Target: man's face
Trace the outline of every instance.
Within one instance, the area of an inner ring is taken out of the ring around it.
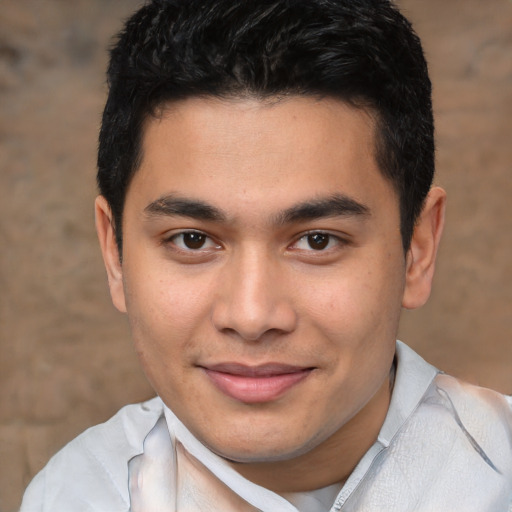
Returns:
[[[398,200],[391,184],[381,175],[374,157],[374,126],[370,115],[334,100],[295,97],[271,104],[252,100],[191,99],[170,105],[160,117],[150,119],[145,126],[142,162],[129,188],[124,209],[123,233],[122,292],[112,292],[117,306],[128,313],[136,349],[149,380],[163,400],[201,441],[225,458],[244,462],[289,459],[314,449],[361,411],[384,385],[391,366],[405,280],[405,264],[400,231]]]

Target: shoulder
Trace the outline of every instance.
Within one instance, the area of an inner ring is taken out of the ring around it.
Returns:
[[[458,496],[459,504],[465,500],[469,502],[460,510],[505,510],[505,504],[509,505],[512,494],[512,411],[507,397],[495,391],[469,384],[447,375],[439,374],[434,380],[410,424],[411,429],[409,433],[417,442],[415,451],[416,455],[428,457],[432,483],[436,481],[440,489],[446,491],[443,499],[447,500],[454,488],[460,489]],[[429,470],[424,466],[423,475],[429,474]]]
[[[470,449],[483,462],[489,464],[489,459],[499,462],[500,466],[508,468],[512,476],[512,410],[507,397],[495,391],[469,384],[454,377],[439,373],[432,383],[411,419],[411,426],[414,426],[426,435],[435,436],[438,445],[455,446],[455,439],[459,439],[462,447]],[[496,462],[490,466],[499,466]]]
[[[491,436],[493,440],[501,439],[501,441],[510,444],[512,440],[512,411],[510,398],[496,391],[467,383],[454,377],[443,374],[439,374],[436,378],[425,403],[430,404],[442,404],[449,415],[458,419],[457,423],[463,423],[464,427],[479,432],[492,432]]]
[[[163,404],[158,397],[146,402],[126,406],[108,421],[87,430],[69,443],[52,458],[47,465],[34,479],[26,490],[20,512],[66,512],[70,510],[83,512],[108,510],[114,512],[128,509],[129,503],[127,484],[128,476],[128,461],[142,452],[144,439],[163,413]]]
[[[419,510],[492,512],[508,510],[512,494],[512,414],[509,400],[500,393],[468,384],[444,374],[438,374],[422,392],[421,397],[384,449],[367,474],[356,495],[363,505],[364,510],[383,510],[378,503],[392,503],[389,510],[400,511]],[[401,382],[401,386],[414,388],[418,366],[408,366],[407,379]],[[406,393],[397,397],[407,399]]]
[[[397,342],[397,372],[390,409],[398,419],[395,424],[404,424],[408,420],[420,420],[423,425],[432,425],[437,433],[436,425],[441,421],[453,426],[456,431],[461,431],[460,422],[468,431],[501,433],[500,438],[504,442],[510,443],[512,436],[512,399],[493,390],[473,385],[443,373],[427,363],[410,348],[401,342]]]

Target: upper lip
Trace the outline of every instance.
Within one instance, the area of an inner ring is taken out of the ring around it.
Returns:
[[[312,367],[307,367],[276,363],[268,363],[257,365],[247,365],[231,362],[222,363],[202,366],[206,370],[238,376],[247,377],[268,377],[296,373],[312,369]]]

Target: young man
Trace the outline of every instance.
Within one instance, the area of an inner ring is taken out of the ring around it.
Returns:
[[[108,74],[110,89],[100,136],[98,178],[101,194],[96,203],[97,228],[114,305],[128,315],[140,361],[159,398],[123,409],[108,422],[85,432],[56,455],[27,489],[21,511],[351,511],[509,511],[512,495],[512,414],[505,396],[469,386],[439,372],[395,339],[401,308],[419,308],[428,298],[443,221],[445,193],[433,186],[434,152],[430,84],[421,46],[406,19],[386,0],[154,0],[132,15],[112,52]]]

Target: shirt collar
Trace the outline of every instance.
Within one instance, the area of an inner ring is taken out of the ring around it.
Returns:
[[[167,406],[163,406],[167,424],[171,437],[179,441],[191,455],[198,460],[221,481],[246,501],[255,507],[259,510],[277,510],[285,512],[297,512],[297,510],[288,500],[277,494],[246,479],[234,469],[223,459],[214,453],[199,441],[185,426]]]
[[[417,408],[439,370],[428,363],[404,343],[397,341],[396,346],[396,372],[394,386],[388,412],[379,434],[378,441],[385,447],[389,446],[392,439],[397,433],[405,422]]]

